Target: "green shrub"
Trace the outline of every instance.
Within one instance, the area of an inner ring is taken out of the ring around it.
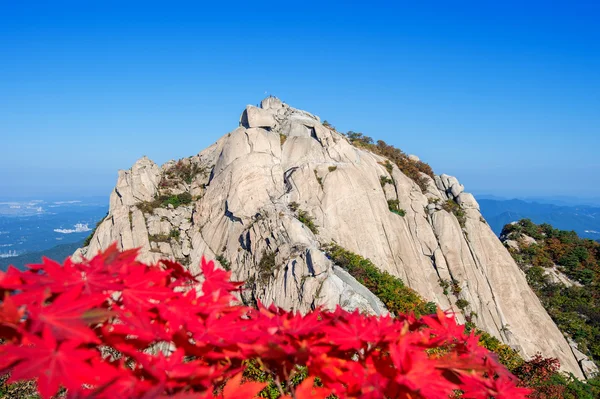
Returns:
[[[381,175],[380,178],[380,184],[383,188],[386,184],[390,184],[393,185],[394,183],[394,181],[390,178],[384,175]]]
[[[136,206],[142,213],[147,214],[153,214],[155,209],[161,207],[162,200],[158,197],[154,199],[155,200],[141,202],[136,204]]]
[[[466,213],[458,203],[451,198],[442,204],[442,208],[446,211],[455,215],[461,227],[464,228],[466,224]]]
[[[329,166],[328,168],[329,172],[332,172],[336,170],[337,168],[337,166]]]
[[[169,236],[170,238],[179,239],[180,237],[180,230],[178,229],[172,229],[170,232]]]
[[[301,209],[300,210],[300,205],[295,201],[288,204],[289,209],[295,212],[296,218],[308,228],[313,234],[318,235],[318,226],[314,222],[314,218],[308,214],[309,213]]]
[[[287,139],[287,136],[283,134],[280,133],[279,135],[280,137],[280,145],[283,146]]]
[[[553,228],[549,225],[541,225],[539,226],[535,224],[529,219],[523,219],[517,222],[505,225],[501,233],[501,236],[504,236],[509,239],[517,240],[524,234],[537,240],[543,239],[548,234],[546,233],[552,234]]]
[[[176,195],[161,195],[157,197],[152,201],[147,201],[136,204],[136,207],[146,214],[153,214],[155,209],[162,207],[166,207],[171,204],[175,208],[176,208],[182,205],[187,205],[191,203],[193,199],[191,194],[188,192],[184,192]]]
[[[405,210],[399,207],[399,202],[396,198],[392,200],[388,200],[388,207],[390,211],[394,213],[403,217],[407,214],[406,213]]]
[[[393,171],[393,164],[388,160],[387,160],[383,163],[379,163],[384,166],[388,173],[391,175]]]
[[[180,194],[170,196],[162,200],[161,206],[165,207],[169,205],[171,205],[175,208],[176,208],[182,205],[186,205],[191,203],[192,201],[192,197],[190,193],[189,192],[185,192]]]
[[[317,235],[319,231],[317,226],[314,222],[314,218],[311,216],[305,211],[299,209],[297,212],[297,216],[298,220],[306,226],[313,234]]]
[[[480,345],[493,352],[498,356],[500,362],[504,365],[512,372],[522,365],[525,362],[518,352],[509,346],[503,343],[495,337],[484,331],[475,328],[475,334],[479,336],[479,341]]]
[[[439,282],[440,287],[443,289],[443,294],[445,295],[449,295],[449,291],[448,290],[450,287],[450,283],[448,280],[444,279],[440,279]]]
[[[451,285],[452,294],[458,297],[462,291],[462,287],[461,289],[460,284],[457,280],[453,279],[452,278]]]
[[[314,169],[314,174],[317,181],[321,188],[323,189],[323,182],[321,176],[320,178],[316,169]]]
[[[165,172],[159,184],[159,188],[167,188],[176,187],[179,183],[184,182],[187,184],[191,184],[197,175],[201,174],[206,175],[209,171],[204,167],[203,167],[198,164],[193,162],[189,159],[183,160],[184,159],[178,161],[167,170]]]
[[[229,271],[231,270],[231,266],[229,261],[221,254],[220,254],[215,257],[215,258],[221,265],[225,270]]]
[[[373,140],[371,137],[361,134],[363,133],[358,132],[348,131],[346,135],[350,141],[352,143],[356,145],[366,146],[371,145],[373,144]]]
[[[258,280],[264,284],[267,283],[270,278],[273,274],[276,268],[276,252],[268,252],[265,250],[262,254],[261,259],[258,265]]]
[[[469,305],[469,302],[466,300],[461,298],[457,300],[456,303],[455,303],[458,308],[464,311]]]

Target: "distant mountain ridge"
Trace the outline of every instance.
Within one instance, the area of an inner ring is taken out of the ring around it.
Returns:
[[[0,259],[0,270],[5,271],[11,265],[16,267],[22,269],[28,264],[33,264],[40,263],[43,256],[44,256],[57,261],[62,261],[73,254],[73,252],[83,244],[83,240],[78,242],[59,245],[49,249],[37,252],[33,252],[13,257]]]
[[[517,199],[507,200],[485,199],[478,199],[482,213],[494,232],[499,235],[506,224],[523,219],[530,219],[537,224],[548,223],[561,230],[573,230],[581,237],[588,238],[596,240],[600,240],[600,207],[588,206],[583,205],[575,206],[564,206],[526,201]]]

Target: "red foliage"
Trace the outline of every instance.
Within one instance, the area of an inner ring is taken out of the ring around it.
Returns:
[[[410,314],[397,317],[370,317],[357,312],[349,313],[339,308],[332,312],[317,310],[304,316],[272,307],[251,308],[237,304],[235,295],[241,284],[228,281],[231,273],[215,268],[213,262],[202,261],[203,283],[176,263],[165,261],[153,266],[135,262],[137,251],[118,252],[114,246],[90,260],[77,265],[68,260],[62,266],[48,259],[24,272],[12,268],[0,275],[0,337],[6,341],[0,348],[0,374],[11,373],[10,381],[35,378],[42,398],[51,398],[62,385],[68,398],[247,398],[256,396],[267,384],[242,380],[245,360],[256,359],[280,382],[289,382],[297,365],[307,366],[308,377],[285,398],[324,398],[334,393],[338,398],[450,398],[460,389],[464,398],[523,398],[531,391],[517,387],[518,380],[499,364],[495,356],[479,345],[477,336],[465,334],[463,326],[458,326],[451,315],[442,313],[417,319]]]
[[[516,369],[515,373],[520,379],[519,386],[531,387],[535,388],[533,393],[529,395],[529,399],[563,399],[566,387],[566,385],[552,384],[550,379],[559,372],[560,364],[556,358],[544,358],[540,354],[536,354],[532,359],[526,362]]]

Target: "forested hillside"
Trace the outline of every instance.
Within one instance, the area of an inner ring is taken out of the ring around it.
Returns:
[[[559,230],[548,224],[536,225],[527,218],[518,222],[507,225],[503,229],[501,238],[521,268],[525,271],[528,282],[540,299],[543,305],[561,330],[572,338],[577,344],[579,350],[592,358],[596,365],[600,365],[600,243],[589,239],[582,239],[575,232]]]

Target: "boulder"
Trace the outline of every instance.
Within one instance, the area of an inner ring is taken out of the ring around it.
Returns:
[[[243,127],[250,128],[258,127],[267,128],[273,128],[276,124],[276,122],[273,114],[267,110],[249,105],[248,105],[242,115],[240,122]]]
[[[466,209],[474,209],[478,211],[480,210],[479,204],[477,202],[473,195],[470,193],[461,192],[456,198],[456,202],[461,206]]]

